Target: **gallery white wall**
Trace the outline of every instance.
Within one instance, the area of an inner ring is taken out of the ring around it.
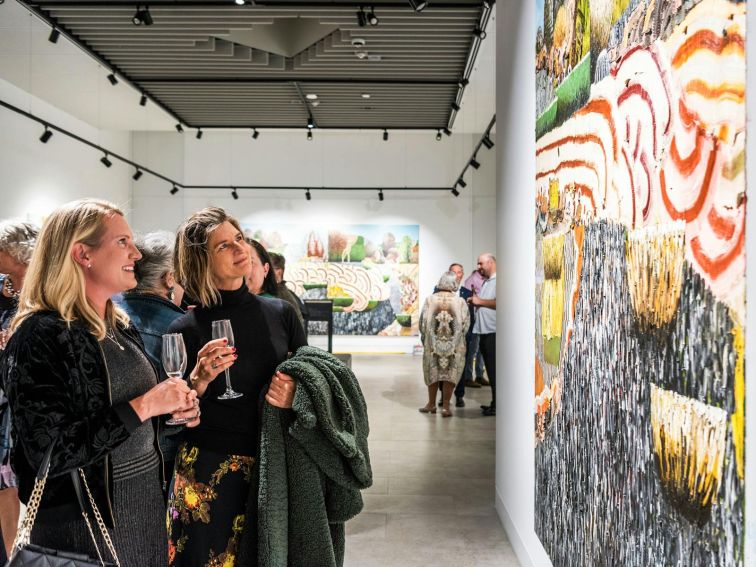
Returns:
[[[38,123],[4,108],[0,108],[0,218],[19,218],[39,223],[52,210],[61,203],[87,196],[96,196],[127,206],[131,195],[131,170],[114,159],[112,168],[107,168],[99,161],[103,154],[57,132],[45,145],[38,140],[45,128]],[[131,150],[131,136],[129,132],[112,132],[98,129],[68,114],[0,79],[0,99],[122,155],[129,157]]]
[[[495,150],[479,150],[480,170],[469,169],[465,176],[468,185],[455,198],[450,191],[407,191],[404,187],[450,187],[475,148],[480,136],[458,133],[436,142],[434,133],[392,132],[385,143],[379,132],[317,132],[310,143],[303,132],[264,132],[256,141],[246,132],[206,132],[200,141],[190,134],[143,132],[134,134],[134,160],[190,185],[263,186],[269,189],[238,189],[239,199],[234,201],[229,189],[187,189],[171,196],[169,183],[147,176],[133,184],[132,221],[136,230],[175,229],[189,213],[209,205],[225,207],[245,225],[298,224],[322,226],[345,224],[420,224],[420,278],[421,298],[430,293],[439,276],[451,262],[461,261],[469,273],[478,253],[495,248]],[[336,349],[401,352],[410,352],[418,337],[401,340],[337,340]],[[384,201],[379,201],[377,191],[323,191],[323,187],[384,187]],[[313,186],[311,202],[306,200],[303,190],[277,190],[286,186]]]

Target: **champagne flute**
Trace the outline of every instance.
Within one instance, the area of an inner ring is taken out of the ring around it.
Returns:
[[[169,378],[182,378],[186,369],[187,363],[187,356],[183,336],[179,333],[174,334],[166,334],[162,335],[162,350],[161,357],[163,366],[166,373]],[[166,425],[181,425],[192,421],[192,418],[171,418],[166,421]]]
[[[223,320],[217,320],[212,322],[212,339],[218,339],[223,338],[227,339],[227,347],[234,347],[234,338],[230,320],[225,319]],[[243,394],[237,392],[232,389],[231,385],[229,369],[225,369],[226,390],[222,395],[218,396],[218,400],[225,400],[234,399],[243,396]]]

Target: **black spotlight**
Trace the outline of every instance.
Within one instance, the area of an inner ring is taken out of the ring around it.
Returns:
[[[383,136],[382,135],[383,141],[388,141],[389,137],[389,135],[387,129],[384,129]]]
[[[435,136],[436,141],[441,141],[442,137],[442,133],[440,129],[437,131],[436,138]]]
[[[236,188],[233,188],[231,194],[234,200],[238,200],[239,198]]]
[[[469,84],[469,80],[465,78],[464,78],[459,81],[458,85],[463,88],[467,86]]]
[[[443,128],[442,131],[445,135],[450,136],[451,136],[452,133],[450,129],[446,128]]]
[[[147,26],[153,25],[154,21],[149,11],[149,6],[145,5],[144,9],[139,10],[139,6],[137,6],[137,10],[132,19],[132,23],[135,25],[139,25],[143,24]]]
[[[454,112],[459,112],[460,110],[460,106],[455,102],[454,101],[451,105],[452,110],[456,111]]]
[[[312,129],[315,128],[314,120],[313,120],[312,116],[309,116],[308,118],[307,127],[308,129]]]
[[[53,132],[46,126],[45,125],[45,130],[41,136],[39,138],[42,143],[47,143],[52,136],[53,136]]]
[[[48,40],[52,43],[57,43],[60,35],[60,31],[53,27],[48,38]]]
[[[312,131],[310,130],[308,130],[307,135],[307,139],[308,141],[312,141],[313,137]]]
[[[112,166],[112,162],[109,160],[107,152],[100,160],[102,164],[109,168]]]
[[[313,198],[312,197],[309,189],[306,189],[305,194],[306,200],[309,201]]]
[[[361,27],[365,27],[367,23],[367,16],[364,11],[362,7],[360,7],[360,10],[356,13],[358,26]]]
[[[480,164],[476,159],[474,156],[470,161],[469,163],[470,165],[471,166],[476,169],[476,170],[480,168]]]
[[[483,145],[486,146],[487,149],[491,149],[495,144],[494,143],[488,135],[486,135],[482,140]]]
[[[474,35],[481,40],[485,39],[487,35],[485,31],[480,28],[475,28],[473,32],[473,36]]]
[[[171,195],[175,195],[179,190],[179,189],[174,183],[173,186],[170,192]]]
[[[146,106],[148,100],[146,95],[144,94],[142,94],[140,98],[140,103],[139,101],[140,106]]]
[[[383,201],[384,199],[384,195],[382,189],[379,189],[378,194],[379,201]]]
[[[199,127],[196,134],[196,139],[198,139],[198,140],[202,138],[203,134],[202,130]]]
[[[458,197],[460,194],[455,185],[451,190],[451,194],[452,192],[453,196]]]
[[[255,129],[257,128],[253,128],[252,138],[256,140],[259,136],[259,132]]]
[[[379,23],[379,19],[376,15],[374,9],[375,8],[371,8],[369,12],[367,14],[367,22],[372,26],[377,26]]]
[[[182,133],[183,133],[183,128],[180,122],[175,125],[177,132]]]
[[[420,12],[422,11],[427,7],[428,3],[427,1],[417,0],[409,0],[409,3],[412,8],[415,12]]]
[[[467,186],[467,184],[464,180],[463,178],[459,178],[457,182],[458,185],[463,188]]]
[[[113,73],[112,73],[107,76],[107,77],[110,83],[114,86],[118,84],[118,80],[115,74]]]
[[[132,179],[136,181],[140,179],[142,177],[143,173],[138,167],[132,177]]]

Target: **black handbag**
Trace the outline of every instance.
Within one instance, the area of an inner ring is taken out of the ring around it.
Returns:
[[[47,548],[30,543],[31,532],[35,521],[48,475],[52,451],[54,444],[53,442],[46,452],[35,480],[35,484],[28,502],[26,512],[14,542],[10,558],[4,567],[121,567],[111,539],[103,520],[89,489],[84,472],[80,469],[70,473],[84,518],[99,558],[91,558],[83,554]],[[116,563],[104,561],[90,523],[81,489],[82,482],[85,489],[103,539]]]

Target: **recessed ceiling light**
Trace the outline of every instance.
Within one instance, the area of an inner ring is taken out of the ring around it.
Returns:
[[[356,38],[352,38],[351,42],[352,46],[357,47],[361,47],[365,45],[366,45],[366,41],[364,38],[358,37],[354,37]]]
[[[361,96],[364,99],[369,99],[371,98],[371,94],[367,93],[362,93]]]
[[[318,95],[313,93],[309,93],[305,95],[308,100],[316,100],[318,99]]]
[[[359,50],[355,52],[355,56],[359,59],[364,59],[368,57],[368,52],[364,50]]]

